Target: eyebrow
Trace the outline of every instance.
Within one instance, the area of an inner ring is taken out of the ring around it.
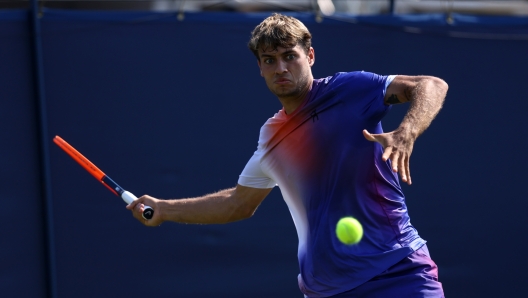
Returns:
[[[293,50],[292,49],[288,50],[282,53],[281,55],[287,55],[293,53],[297,53]]]
[[[293,53],[295,54],[296,52],[294,50],[290,49],[280,54],[282,56],[287,55]],[[276,55],[263,53],[260,56],[261,58],[266,57],[273,57]]]

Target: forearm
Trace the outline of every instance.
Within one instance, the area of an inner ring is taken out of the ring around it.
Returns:
[[[238,186],[199,197],[182,199],[166,200],[157,199],[145,194],[125,207],[133,212],[134,217],[147,226],[157,226],[166,221],[171,221],[181,223],[208,224],[223,224],[248,218],[252,216],[260,204],[271,191],[272,187],[263,189],[243,186],[236,184]],[[151,206],[154,210],[154,216],[150,220],[145,220],[142,216],[144,206]]]
[[[409,108],[400,125],[399,129],[407,131],[415,139],[427,129],[442,107],[448,88],[447,84],[442,79],[432,78],[421,80],[413,87],[409,87],[405,90],[406,96],[410,102]]]
[[[239,201],[232,198],[236,188],[230,188],[199,197],[182,199],[168,200],[163,200],[159,201],[159,207],[163,221],[170,221],[182,223],[209,224],[217,224],[226,223],[239,220],[246,217],[245,213],[241,212],[242,208]]]

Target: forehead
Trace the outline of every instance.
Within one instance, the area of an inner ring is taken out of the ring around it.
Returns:
[[[279,46],[275,48],[269,47],[265,47],[267,48],[260,47],[258,51],[260,57],[261,56],[263,55],[267,56],[272,55],[272,56],[276,55],[280,55],[287,52],[303,52],[303,48],[299,45],[297,44],[296,46],[292,47],[283,47]]]

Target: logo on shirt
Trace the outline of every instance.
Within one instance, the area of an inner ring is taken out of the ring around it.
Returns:
[[[318,114],[316,110],[314,109],[311,114],[312,122],[316,122],[314,121],[319,120]]]

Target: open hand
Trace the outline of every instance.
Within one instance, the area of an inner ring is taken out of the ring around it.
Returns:
[[[363,134],[366,139],[370,141],[377,142],[383,146],[384,152],[382,157],[383,161],[387,161],[389,158],[392,162],[392,171],[400,173],[401,179],[409,185],[411,185],[410,169],[409,162],[415,140],[411,135],[403,130],[396,130],[391,132],[379,134],[370,134],[367,130],[363,130]]]

